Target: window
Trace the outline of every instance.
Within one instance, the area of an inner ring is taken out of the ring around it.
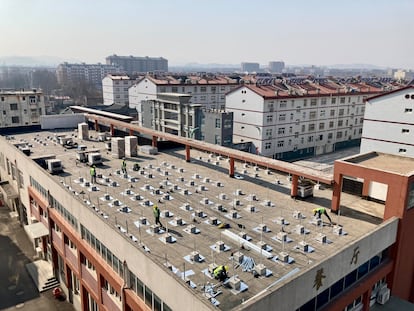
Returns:
[[[304,99],[304,107],[308,106],[307,105],[307,99]]]
[[[324,117],[325,115],[325,110],[321,110],[320,113],[320,117]]]
[[[285,132],[285,128],[283,127],[284,128],[279,128],[278,131],[279,136],[280,134],[284,134]]]
[[[13,124],[17,124],[21,121],[19,121],[19,117],[17,116],[12,116],[12,122]]]
[[[324,123],[319,123],[319,130],[323,130],[324,128]]]
[[[340,131],[338,131],[337,134],[337,139],[338,139],[342,138],[342,134],[344,134]]]
[[[363,122],[363,118],[360,118],[360,124],[364,123]]]
[[[403,148],[400,148],[398,152],[404,154],[405,154],[407,150]]]
[[[299,132],[295,132],[294,137],[297,138],[299,137]]]
[[[339,109],[339,116],[343,116],[344,114],[344,109]]]
[[[280,102],[280,108],[286,108],[287,106],[287,101],[285,100],[281,101]]]
[[[331,98],[331,104],[336,104],[336,98]]]
[[[343,120],[338,120],[338,127],[343,126]]]
[[[306,112],[305,110],[302,114],[302,118],[305,119],[306,117]]]
[[[206,92],[207,88],[203,86],[204,87],[200,87],[200,92]]]
[[[409,133],[409,129],[402,129],[402,133]]]
[[[211,88],[211,93],[212,93],[216,92],[216,88],[217,87],[213,86]]]
[[[172,87],[172,93],[177,93],[178,91],[178,87]]]
[[[284,145],[284,141],[282,140],[283,141],[278,141],[277,143],[277,147],[283,147]]]
[[[311,119],[315,119],[316,117],[316,111],[311,111],[309,117]]]
[[[316,106],[317,104],[317,99],[315,98],[316,99],[311,99],[310,104],[312,106]]]
[[[274,104],[273,103],[269,103],[268,106],[269,111],[272,112],[274,111]]]
[[[279,121],[285,121],[286,119],[286,114],[280,114],[279,117]]]
[[[314,131],[315,129],[315,124],[309,124],[308,127],[308,131]]]
[[[331,118],[333,116],[335,116],[335,110],[331,109],[333,110],[330,110],[330,114]]]
[[[17,103],[13,103],[11,104],[10,105],[10,110],[15,110],[13,111],[18,110],[18,106]]]
[[[273,115],[267,115],[266,118],[267,123],[273,122]]]
[[[332,139],[333,137],[333,133],[328,133],[328,139]]]
[[[267,136],[265,137],[271,137],[272,135],[272,129],[266,129],[265,135]]]
[[[305,132],[305,125],[302,125],[301,131],[302,133]]]
[[[215,135],[215,144],[221,145],[221,139],[220,135]]]
[[[345,103],[345,97],[341,97],[340,99],[340,103],[343,104]]]
[[[326,98],[322,98],[321,101],[321,105],[326,105],[327,101],[326,102]]]
[[[221,128],[221,119],[216,118],[215,121],[215,128]]]
[[[266,142],[265,145],[265,149],[271,149],[271,142]]]
[[[334,126],[334,121],[330,121],[329,124],[329,128],[333,128]]]
[[[412,108],[405,108],[405,113],[412,113]]]

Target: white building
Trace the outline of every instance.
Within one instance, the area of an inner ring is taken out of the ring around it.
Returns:
[[[221,110],[225,110],[225,94],[234,88],[238,86],[238,81],[234,79],[225,76],[203,75],[173,76],[155,75],[148,75],[129,89],[129,104],[131,108],[136,108],[138,112],[138,117],[139,123],[142,127],[142,105],[151,100],[156,100],[159,93],[175,93],[190,94],[191,98],[188,104],[201,104],[203,108]]]
[[[233,143],[251,142],[256,153],[277,159],[289,160],[327,153],[350,146],[355,146],[359,145],[362,132],[363,119],[365,106],[364,99],[368,96],[380,93],[383,88],[356,81],[345,83],[324,79],[317,79],[311,80],[294,78],[296,79],[275,80],[249,85],[242,86],[230,92],[226,97],[226,112],[234,112]]]
[[[386,153],[396,154],[414,157],[414,123],[413,119],[414,101],[414,86],[409,86],[404,88],[376,96],[367,99],[366,104],[366,109],[364,117],[364,124],[361,143],[361,153],[365,153],[369,151],[376,151]]]
[[[116,75],[110,74],[102,79],[103,101],[104,105],[111,105],[115,103],[121,104],[125,104],[125,105],[129,103],[128,93],[128,89],[132,86],[133,82],[128,75]]]
[[[59,65],[56,70],[57,78],[59,84],[64,85],[70,85],[80,81],[84,81],[94,85],[98,88],[100,88],[102,83],[102,79],[108,74],[113,73],[120,73],[121,69],[116,66],[104,64],[84,64],[86,63],[76,64],[66,62]]]
[[[45,114],[45,105],[43,92],[39,89],[35,89],[31,90],[9,91],[0,91],[0,105],[2,112],[0,115],[0,128],[9,127],[27,126],[40,124],[40,116]]]

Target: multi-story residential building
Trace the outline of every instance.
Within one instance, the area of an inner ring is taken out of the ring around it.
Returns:
[[[226,97],[226,111],[234,112],[233,143],[252,141],[255,146],[257,154],[278,159],[289,160],[326,153],[349,146],[359,145],[362,129],[365,106],[364,100],[369,96],[381,93],[385,88],[395,88],[394,83],[378,83],[359,81],[351,79],[347,82],[318,78],[312,80],[305,78],[289,78],[284,80],[269,78],[265,78],[257,81],[255,85],[244,85],[228,93]]]
[[[118,75],[110,74],[105,77],[102,81],[103,100],[104,105],[111,105],[115,103],[118,104],[122,104],[129,105],[129,100],[128,91],[134,82],[134,80],[131,80],[129,76],[125,75]]]
[[[268,70],[273,73],[281,73],[285,67],[285,63],[282,61],[270,61],[268,65]]]
[[[217,75],[201,74],[199,75],[148,75],[132,86],[129,90],[129,103],[131,108],[136,108],[138,112],[138,116],[139,124],[142,124],[142,107],[149,100],[155,100],[160,93],[173,93],[190,94],[191,96],[189,103],[194,104],[199,104],[206,109],[225,110],[225,94],[239,85],[239,80],[225,76]]]
[[[209,109],[202,108],[202,104],[190,104],[191,94],[169,93],[160,93],[155,100],[148,100],[147,104],[142,106],[142,126],[156,130],[164,133],[168,133],[183,137],[192,138],[205,141],[209,143],[226,146],[232,146],[232,128],[233,122],[231,113]]]
[[[242,62],[241,65],[241,71],[244,72],[252,73],[253,72],[259,72],[260,70],[260,65],[259,63],[251,62]]]
[[[278,171],[266,172],[267,165],[281,165],[285,171],[295,174],[291,187],[297,187],[298,173],[317,177],[325,174],[310,169],[254,155],[242,154],[235,150],[179,137],[185,148],[146,156],[138,172],[132,168],[142,158],[127,158],[127,174],[120,174],[120,158],[105,155],[105,165],[97,168],[97,182],[90,181],[89,166],[74,162],[78,152],[53,142],[57,137],[52,130],[33,133],[15,134],[11,137],[0,137],[0,189],[6,206],[18,210],[26,230],[36,246],[42,264],[53,267],[45,279],[55,276],[61,283],[61,288],[77,310],[184,310],[264,310],[297,311],[318,310],[368,310],[374,303],[385,304],[392,294],[412,302],[414,253],[410,246],[413,229],[413,208],[414,159],[373,153],[344,160],[335,165],[334,177],[324,177],[335,189],[314,192],[317,201],[293,201],[287,193],[270,187]],[[367,182],[374,180],[390,184],[387,200],[383,205],[353,196],[341,201],[341,184],[343,175],[351,175]],[[262,176],[248,180],[228,178],[225,167],[234,165],[234,157],[241,157],[250,164],[236,162],[250,173]],[[94,120],[96,129],[103,125],[136,134],[143,129],[131,124],[100,117]],[[323,219],[313,218],[312,208],[331,205],[333,210],[341,210],[341,217],[332,215],[334,224],[331,228]],[[66,135],[87,149],[104,149],[105,140],[80,140],[72,130],[59,135]],[[65,172],[52,174],[41,165],[42,156],[49,160],[52,153],[60,160]],[[228,265],[228,277],[224,283],[215,280],[211,271],[219,265]],[[135,136],[113,137],[118,153],[123,153],[121,146],[129,147]],[[153,204],[159,204],[162,226],[154,225]],[[101,134],[80,125],[82,135],[97,137]],[[36,159],[23,152],[22,148],[30,148]],[[166,134],[153,131],[153,136],[162,138]],[[36,275],[36,280],[41,280],[44,275]]]
[[[233,113],[221,110],[207,109],[203,109],[201,112],[201,123],[198,127],[201,136],[194,136],[199,138],[201,140],[213,144],[220,145],[228,147],[232,147],[233,129]]]
[[[191,137],[194,130],[199,123],[200,115],[199,116],[200,105],[194,104],[190,104],[189,101],[192,96],[188,94],[172,93],[160,93],[155,100],[149,100],[147,104],[143,106],[142,115],[142,123],[144,127],[151,128],[158,131],[184,137]]]
[[[122,73],[121,69],[117,66],[102,64],[87,64],[83,63],[79,64],[70,63],[64,62],[66,63],[59,64],[56,71],[58,83],[62,85],[68,85],[72,84],[76,82],[83,81],[87,82],[93,85],[97,88],[102,88],[102,81],[105,76],[109,74]]]
[[[106,57],[106,64],[115,66],[119,67],[128,74],[130,75],[138,73],[143,73],[159,71],[162,72],[168,72],[168,60],[159,56],[158,58],[152,57],[121,56],[115,55],[110,56]]]
[[[0,105],[2,112],[0,115],[0,128],[9,127],[17,127],[35,125],[39,125],[40,116],[46,114],[43,91],[39,89],[33,89],[31,90],[7,91],[0,90]]]
[[[364,123],[361,142],[361,152],[377,151],[386,153],[403,155],[407,156],[414,157],[414,123],[413,119],[414,101],[414,86],[411,85],[406,87],[375,96],[367,99],[365,107]]]

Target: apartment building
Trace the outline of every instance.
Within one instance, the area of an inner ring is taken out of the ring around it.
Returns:
[[[414,86],[411,85],[406,87],[372,97],[369,97],[366,101],[366,106],[364,118],[364,123],[361,142],[361,152],[377,151],[381,152],[406,156],[414,157],[414,123],[413,119],[414,101]]]
[[[241,65],[241,71],[244,72],[252,73],[255,72],[259,72],[260,70],[260,65],[259,63],[251,62],[242,62]]]
[[[198,126],[200,117],[199,113],[200,105],[190,104],[189,101],[192,96],[188,94],[172,93],[160,93],[155,100],[149,100],[146,105],[143,106],[142,115],[143,127],[150,128],[164,133],[168,133],[183,137],[191,137],[195,128]]]
[[[378,94],[387,89],[393,89],[399,86],[390,80],[378,81],[350,79],[345,81],[322,78],[263,78],[256,80],[255,84],[245,85],[233,90],[226,95],[226,111],[234,113],[233,139],[234,143],[253,142],[257,154],[276,159],[290,160],[327,153],[346,147],[359,145],[361,136],[365,109],[365,99],[370,96]]]
[[[190,104],[191,94],[169,93],[160,93],[155,100],[148,100],[146,104],[142,106],[142,126],[156,130],[165,133],[201,140],[218,145],[228,146],[232,146],[232,125],[233,127],[232,113],[228,113],[220,110],[206,109],[199,104]]]
[[[270,61],[268,64],[268,70],[273,73],[280,73],[284,70],[285,66],[285,63],[282,61]]]
[[[190,104],[199,104],[206,109],[225,110],[225,94],[239,85],[239,80],[225,76],[220,75],[202,74],[196,75],[147,75],[129,89],[129,102],[131,108],[137,108],[138,114],[139,124],[142,124],[142,115],[143,105],[149,100],[155,100],[160,93],[178,93],[191,95]]]
[[[373,154],[346,160],[335,174],[334,193],[328,190],[314,191],[320,202],[329,202],[333,194],[335,211],[341,206],[341,217],[331,216],[337,225],[331,227],[321,219],[313,218],[314,202],[293,201],[287,193],[268,186],[274,183],[275,173],[254,164],[262,158],[249,154],[249,165],[237,162],[249,174],[261,175],[260,182],[229,178],[223,169],[229,164],[225,155],[237,151],[197,141],[197,151],[187,149],[127,158],[127,174],[121,174],[119,157],[105,154],[105,166],[97,166],[97,183],[90,181],[89,166],[73,162],[77,151],[55,143],[58,138],[55,132],[42,132],[17,134],[12,137],[0,137],[0,187],[5,205],[22,210],[22,223],[28,222],[27,232],[38,232],[32,239],[37,241],[40,259],[53,267],[53,273],[77,310],[274,310],[276,304],[281,311],[300,310],[368,310],[374,303],[385,304],[393,293],[403,299],[412,299],[412,252],[408,245],[412,224],[411,187],[391,195],[384,206],[352,196],[349,207],[340,197],[342,176],[351,168],[351,173],[363,179],[384,178],[394,187],[413,184],[413,159]],[[85,133],[91,140],[80,140],[71,129],[58,135],[68,136],[88,150],[104,149],[105,142],[96,139],[101,133],[93,131]],[[41,166],[40,158],[52,155],[61,161],[65,172],[52,174]],[[228,278],[223,287],[209,271],[218,265],[228,265]],[[162,227],[154,224],[153,204],[160,207]],[[117,122],[118,129],[139,132],[139,128],[131,124]],[[304,169],[289,163],[287,170],[310,173],[311,169]],[[132,142],[135,137],[113,137],[113,142]],[[366,211],[384,220],[379,222],[365,216]],[[30,148],[35,158],[23,153],[22,148]],[[133,169],[133,163],[141,163],[138,171]],[[192,152],[191,161],[182,161]],[[267,163],[279,162],[268,158]],[[228,224],[227,228],[221,228],[220,224]],[[281,213],[275,216],[275,208]],[[124,153],[120,148],[115,153]],[[10,205],[17,200],[20,204]]]
[[[35,125],[40,125],[40,116],[46,114],[43,91],[39,89],[32,89],[30,90],[11,90],[13,91],[0,90],[0,105],[2,112],[0,115],[0,128],[9,127],[17,127]]]
[[[124,56],[112,55],[107,57],[106,58],[106,64],[118,67],[122,69],[125,73],[130,75],[138,73],[143,73],[159,71],[162,72],[168,72],[168,60],[164,58],[160,57],[148,57]]]
[[[134,82],[134,80],[131,80],[129,76],[125,75],[120,75],[110,74],[105,76],[102,80],[103,102],[104,105],[120,104],[129,105],[129,100],[128,91]]]
[[[57,78],[59,84],[64,85],[70,85],[76,82],[84,81],[89,83],[100,89],[102,86],[102,81],[105,76],[112,73],[122,73],[121,69],[117,66],[102,64],[89,64],[83,63],[77,64],[64,62],[66,63],[59,64],[56,70]]]

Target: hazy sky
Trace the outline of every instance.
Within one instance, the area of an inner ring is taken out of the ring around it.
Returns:
[[[308,64],[323,65],[360,63],[403,68],[414,68],[414,25],[413,20],[414,0],[198,0],[36,0],[0,0],[0,56],[56,56],[68,59],[76,59],[87,62],[105,62],[105,57],[112,54],[143,56],[162,56],[168,59],[171,65],[193,62],[238,64],[243,61],[252,61],[266,64],[272,60],[282,60],[289,64]]]

